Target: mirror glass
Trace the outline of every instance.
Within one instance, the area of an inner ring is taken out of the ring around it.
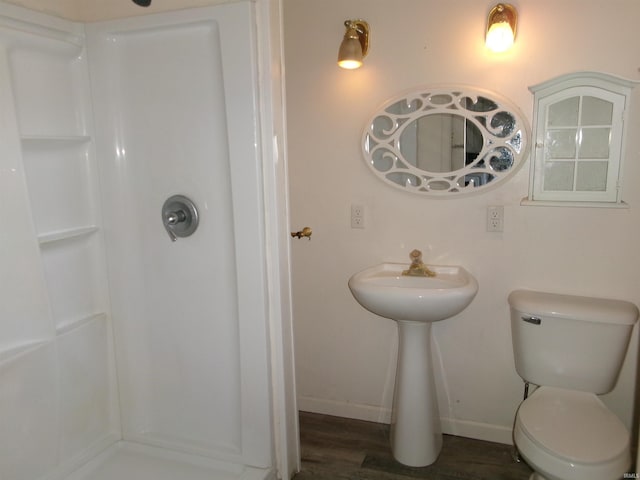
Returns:
[[[368,122],[363,139],[363,150],[366,162],[376,175],[391,185],[420,194],[445,195],[469,193],[510,176],[523,163],[528,143],[528,130],[517,108],[498,95],[470,88],[460,89],[427,89],[413,92],[391,100]]]

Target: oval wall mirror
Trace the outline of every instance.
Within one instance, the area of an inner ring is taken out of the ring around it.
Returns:
[[[391,99],[379,110],[367,124],[363,136],[363,152],[366,163],[376,175],[390,185],[413,193],[436,196],[459,196],[497,185],[515,173],[526,159],[530,136],[528,126],[518,108],[502,96],[485,90],[472,87],[438,87],[416,90]]]

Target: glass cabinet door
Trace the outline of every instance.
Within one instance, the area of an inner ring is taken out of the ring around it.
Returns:
[[[615,82],[616,89],[603,83],[610,80],[601,74],[589,79],[581,78],[576,82],[576,74],[531,88],[536,97],[534,130],[535,145],[532,170],[532,189],[529,200],[537,201],[604,202],[619,202],[619,179],[623,148],[625,107],[628,103],[629,87]]]

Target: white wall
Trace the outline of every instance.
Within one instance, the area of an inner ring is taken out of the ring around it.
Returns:
[[[9,0],[5,3],[10,3],[34,10],[57,16],[74,20],[79,20],[76,11],[78,7],[78,0],[50,0],[46,1],[40,0]]]
[[[130,0],[8,0],[8,2],[38,11],[77,21],[87,22],[120,18],[172,10],[228,3],[230,0],[152,0],[150,7],[140,7]]]
[[[527,87],[558,75],[579,70],[596,70],[639,80],[640,51],[636,21],[640,14],[640,3],[625,1],[610,2],[591,0],[516,2],[520,17],[515,47],[504,55],[489,54],[483,46],[483,30],[492,2],[420,0],[284,0],[289,165],[292,228],[313,227],[313,241],[293,240],[293,291],[298,395],[301,409],[387,422],[392,399],[397,339],[394,323],[367,312],[354,301],[346,285],[351,274],[381,261],[407,261],[410,250],[420,248],[430,264],[462,264],[477,277],[481,289],[471,306],[457,317],[434,325],[436,372],[440,409],[447,432],[509,442],[514,413],[522,394],[522,382],[514,370],[507,299],[510,290],[520,288],[627,299],[640,305],[640,262],[637,249],[640,237],[640,139],[635,133],[640,127],[640,87],[635,90],[625,167],[624,200],[632,206],[629,210],[537,207],[519,206],[528,191],[529,162],[508,182],[491,191],[464,198],[446,200],[422,198],[386,186],[373,176],[362,160],[359,142],[366,121],[378,106],[398,92],[420,85],[442,83],[470,84],[499,92],[515,102],[531,122],[533,98]],[[346,18],[363,18],[371,24],[371,50],[362,69],[350,72],[337,68],[335,61]],[[637,337],[636,333],[617,388],[604,399],[629,427],[633,413]],[[485,227],[487,205],[505,205],[505,232],[487,234]],[[362,203],[366,210],[366,229],[350,229],[350,204]]]

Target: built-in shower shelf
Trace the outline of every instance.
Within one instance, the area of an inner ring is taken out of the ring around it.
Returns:
[[[38,240],[41,245],[68,240],[90,235],[98,231],[100,227],[94,226],[88,226],[84,227],[80,227],[42,234],[38,236]]]
[[[34,350],[45,344],[49,343],[49,341],[32,341],[17,345],[16,345],[2,349],[0,349],[0,368],[8,364],[22,356],[24,354]]]
[[[102,320],[106,319],[106,313],[100,312],[88,316],[62,322],[56,326],[56,335],[62,335],[82,326],[87,324],[95,320]]]
[[[57,147],[79,145],[87,143],[91,141],[91,137],[82,135],[57,136],[37,135],[22,135],[21,139],[23,146],[42,147],[53,148]]]

